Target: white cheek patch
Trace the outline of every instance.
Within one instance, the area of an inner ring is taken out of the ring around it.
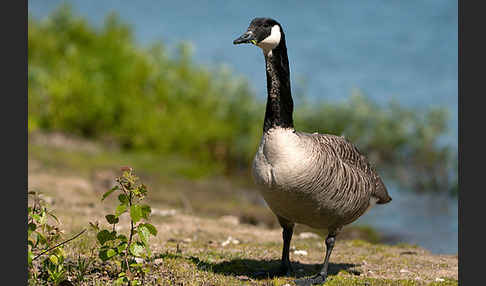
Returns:
[[[276,47],[277,47],[280,42],[281,38],[281,34],[279,25],[274,25],[271,30],[271,34],[263,40],[256,45],[263,49],[266,54]]]

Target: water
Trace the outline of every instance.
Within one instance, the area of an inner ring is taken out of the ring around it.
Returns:
[[[163,1],[77,0],[67,2],[72,3],[76,11],[97,25],[101,25],[107,12],[116,11],[124,20],[133,25],[136,38],[142,44],[148,44],[159,39],[170,45],[185,41],[193,43],[195,59],[202,64],[224,64],[238,74],[248,78],[259,96],[264,97],[266,80],[262,52],[253,46],[233,46],[231,41],[244,32],[252,18],[264,16],[276,18],[283,25],[286,35],[293,88],[304,88],[310,97],[334,100],[346,98],[354,88],[359,88],[368,96],[380,103],[387,103],[392,97],[404,105],[420,108],[443,105],[449,109],[451,130],[443,139],[443,143],[457,147],[458,67],[458,1],[427,0],[389,1],[385,0],[353,1],[307,1],[303,4],[297,1]],[[457,201],[416,195],[391,188],[393,202],[389,205],[373,209],[358,221],[371,224],[387,233],[400,235],[405,242],[418,244],[437,253],[457,253]],[[29,1],[29,13],[35,17],[44,17],[63,1],[46,0],[42,1]]]
[[[425,248],[434,253],[439,253],[456,254],[458,250],[458,204],[457,200],[446,196],[425,194],[426,195],[418,195],[411,192],[400,191],[396,188],[392,187],[388,189],[391,197],[393,198],[392,202],[386,205],[377,205],[356,221],[356,225],[371,225],[384,234],[384,238],[391,244],[402,242],[410,244],[416,244]]]

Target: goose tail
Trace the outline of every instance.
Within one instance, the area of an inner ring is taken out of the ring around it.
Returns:
[[[372,194],[378,198],[378,199],[376,203],[379,204],[385,204],[391,201],[392,201],[392,199],[390,195],[388,193],[387,189],[384,184],[380,178],[377,178],[375,192]]]

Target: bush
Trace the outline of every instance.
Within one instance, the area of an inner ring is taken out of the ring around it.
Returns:
[[[147,149],[162,153],[175,153],[208,162],[215,158],[219,164],[240,152],[249,145],[248,139],[253,125],[243,118],[255,118],[254,109],[259,107],[253,94],[249,92],[245,80],[233,78],[227,71],[221,70],[213,72],[192,63],[188,46],[181,44],[176,55],[170,59],[164,46],[159,43],[145,49],[136,46],[130,28],[124,24],[114,15],[108,16],[102,29],[95,29],[83,19],[72,14],[71,10],[64,6],[44,21],[29,19],[28,75],[29,95],[29,123],[32,130],[36,127],[48,130],[58,130],[94,138],[111,138],[127,149]]]

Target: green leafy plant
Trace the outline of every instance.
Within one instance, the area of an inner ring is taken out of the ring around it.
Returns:
[[[32,200],[32,204],[28,206],[28,259],[29,275],[33,278],[37,279],[39,273],[35,267],[33,267],[33,261],[39,257],[61,238],[62,233],[58,226],[59,226],[59,221],[55,215],[48,209],[45,202],[39,193],[31,191],[28,194]],[[58,251],[46,260],[51,260],[56,262],[56,264],[63,260],[63,254],[61,249],[58,249]],[[51,268],[43,270],[50,270],[49,275],[53,275],[51,280],[57,281],[56,277],[61,275],[62,271],[62,266],[59,267],[60,273]],[[55,221],[56,225],[53,224]]]
[[[49,249],[54,244],[61,238],[61,231],[59,228],[59,221],[55,215],[48,209],[45,202],[39,193],[32,191],[28,193],[33,203],[27,207],[27,218],[28,222],[27,229],[27,258],[29,270],[29,278],[36,280],[42,276],[55,284],[57,284],[64,279],[65,273],[63,264],[64,260],[64,254],[61,246],[41,263],[42,267],[39,269],[33,265],[33,262]]]
[[[150,258],[151,254],[149,243],[149,237],[157,235],[157,230],[152,224],[148,223],[149,216],[151,212],[151,206],[142,203],[147,193],[147,187],[143,184],[139,182],[139,178],[133,173],[133,169],[128,167],[124,167],[122,176],[115,179],[117,185],[102,195],[102,201],[114,193],[118,193],[118,204],[113,213],[105,216],[107,222],[111,225],[111,229],[101,229],[98,224],[90,224],[97,232],[96,237],[100,246],[98,254],[100,259],[104,261],[113,260],[120,266],[122,270],[118,275],[117,283],[123,283],[128,282],[132,285],[137,285],[141,283],[138,277],[143,278],[148,269],[143,262]],[[124,214],[128,214],[130,219],[130,229],[127,235],[118,232],[116,226],[120,222],[119,218]]]
[[[40,194],[31,190],[28,194],[32,200],[32,204],[28,206],[28,257],[27,255],[28,262],[29,278],[34,280],[41,279],[51,282],[56,285],[66,280],[66,276],[67,272],[64,263],[65,257],[63,245],[81,235],[85,230],[73,237],[62,242],[58,243],[61,240],[63,231],[59,227],[60,223],[58,219],[48,208],[46,203],[42,198]],[[40,269],[34,265],[34,261],[45,254],[50,254],[42,261]]]
[[[66,276],[67,272],[64,264],[65,256],[63,248],[60,247],[53,250],[48,257],[49,258],[44,259],[42,264],[43,266],[43,270],[47,272],[47,280],[51,282],[55,285],[59,285],[62,281],[66,280]]]

